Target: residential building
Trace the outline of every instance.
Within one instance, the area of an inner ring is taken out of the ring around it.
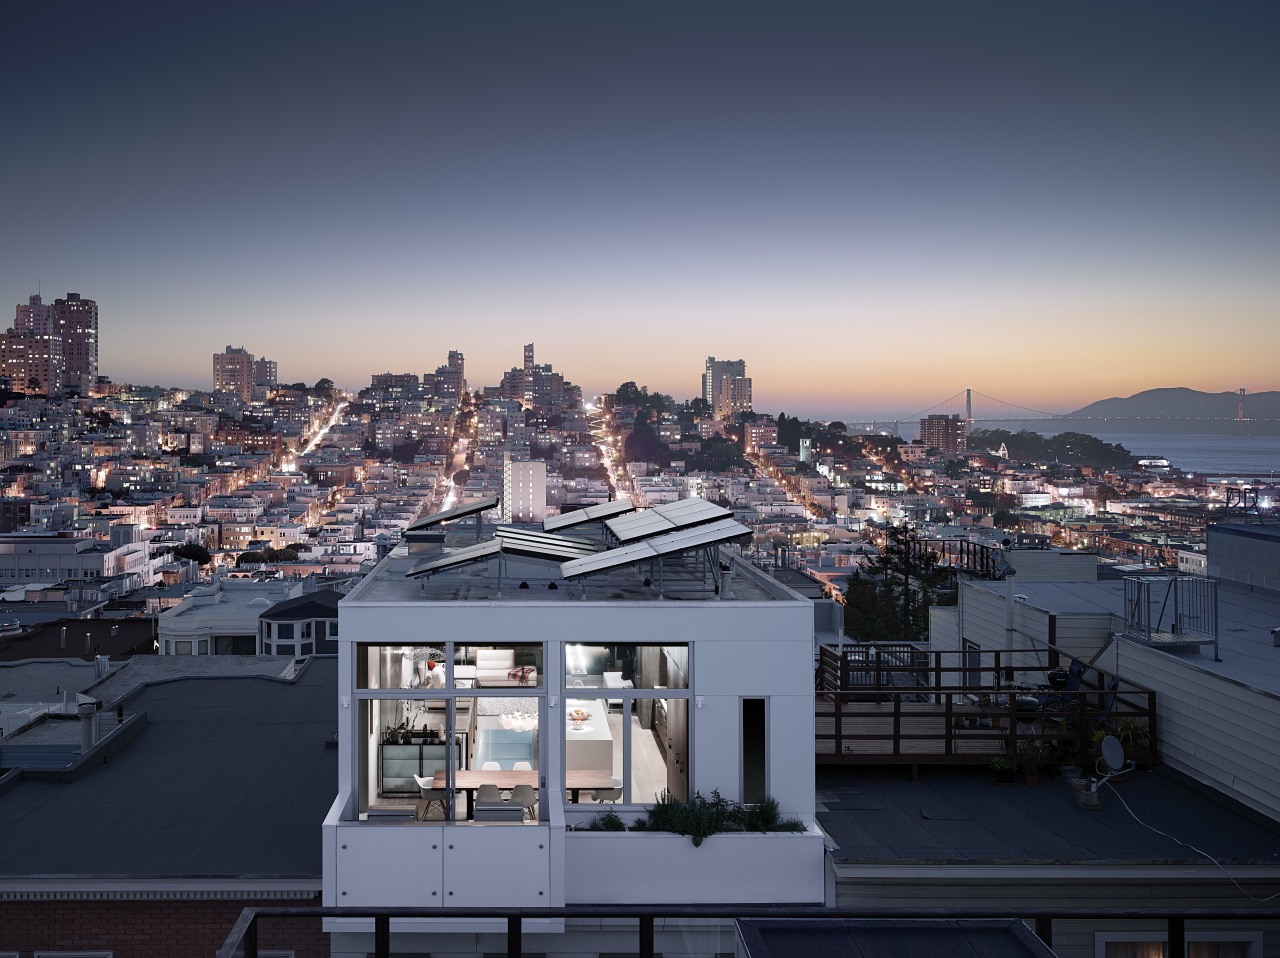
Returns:
[[[242,347],[233,347],[228,345],[224,352],[213,354],[213,392],[225,392],[234,394],[247,403],[252,397],[255,380],[255,357]]]
[[[274,580],[264,582],[242,579],[221,578],[194,591],[177,606],[165,610],[158,618],[158,654],[163,655],[257,655],[260,647],[260,616],[279,603],[303,595],[306,588],[305,583]]]
[[[725,544],[747,533],[727,511],[701,500],[625,515],[627,504],[609,503],[549,519],[540,533],[510,532],[476,546],[468,520],[447,528],[443,553],[434,519],[423,520],[339,605],[339,792],[324,826],[325,904],[352,907],[531,907],[581,904],[824,902],[823,836],[809,824],[801,834],[716,835],[696,850],[687,837],[666,833],[601,833],[580,829],[608,804],[629,822],[665,793],[684,800],[696,792],[751,803],[774,797],[785,815],[813,823],[813,604],[750,566]],[[483,932],[503,930],[503,923],[424,919],[391,924],[392,953],[484,953]],[[531,952],[596,954],[616,950],[611,931],[597,922],[526,923],[524,946]],[[333,955],[366,954],[373,943],[371,922],[331,920]],[[513,800],[493,803],[481,787],[484,775],[509,775]],[[678,921],[659,930],[659,952],[688,948]],[[603,520],[609,539],[590,542]],[[413,775],[422,776],[431,789],[421,793]]]
[[[98,307],[94,300],[82,298],[78,293],[68,293],[66,297],[55,300],[52,311],[56,334],[61,340],[63,363],[63,387],[66,392],[87,396],[97,383],[99,350],[98,335]]]
[[[504,522],[529,523],[541,522],[547,515],[547,494],[546,463],[514,455],[508,452],[503,456],[503,483],[502,516]]]
[[[319,905],[322,861],[318,831],[335,788],[337,751],[333,747],[337,663],[331,658],[313,658],[300,667],[293,659],[199,661],[138,655],[102,676],[99,664],[32,662],[3,665],[6,685],[36,689],[49,702],[61,702],[63,690],[89,705],[88,716],[49,716],[0,747],[11,770],[0,793],[0,955],[209,958],[245,907]],[[320,920],[313,917],[262,932],[259,955],[329,958],[328,941]]]
[[[273,387],[278,384],[278,366],[276,361],[263,358],[254,360],[254,385]]]
[[[708,403],[713,417],[718,420],[731,419],[738,413],[752,411],[751,379],[746,375],[745,360],[717,360],[713,357],[707,357],[702,376],[701,397]]]
[[[935,448],[947,455],[961,455],[966,449],[966,421],[958,415],[932,414],[919,420],[920,442],[926,449]]]

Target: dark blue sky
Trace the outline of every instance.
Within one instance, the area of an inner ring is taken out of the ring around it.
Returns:
[[[686,398],[707,355],[747,359],[760,408],[812,414],[917,410],[966,386],[1051,410],[1156,385],[1273,389],[1280,336],[1280,96],[1276,3],[1009,3],[413,3],[25,4],[5,13],[0,289],[16,304],[41,285],[47,299],[72,289],[100,300],[103,370],[117,379],[208,386],[211,353],[231,342],[279,361],[282,377],[363,385],[371,372],[430,370],[454,347],[466,352],[472,382],[494,382],[527,342],[590,393],[631,378]]]

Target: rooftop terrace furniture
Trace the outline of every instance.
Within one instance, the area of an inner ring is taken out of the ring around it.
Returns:
[[[515,651],[511,649],[476,649],[475,674],[476,685],[484,687],[536,687],[538,683],[537,671],[531,667],[517,667],[515,661]]]

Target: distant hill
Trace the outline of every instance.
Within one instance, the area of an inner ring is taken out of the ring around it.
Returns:
[[[1182,387],[1169,387],[1146,390],[1128,397],[1099,400],[1067,415],[1072,419],[1096,419],[1100,418],[1133,419],[1157,418],[1203,420],[1235,420],[1239,396],[1233,392],[1209,393]],[[1280,391],[1248,393],[1245,400],[1245,416],[1249,419],[1280,420]]]

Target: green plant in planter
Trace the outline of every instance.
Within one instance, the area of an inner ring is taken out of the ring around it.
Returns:
[[[1019,766],[1019,761],[1017,757],[1006,753],[993,756],[989,762],[989,766],[997,772],[1016,772]]]
[[[1036,743],[1027,743],[1020,747],[1018,754],[1018,762],[1026,776],[1036,776],[1048,762],[1050,757],[1049,750],[1046,746]]]
[[[1150,733],[1148,720],[1140,717],[1123,717],[1117,719],[1115,735],[1124,746],[1132,748],[1147,748],[1150,744]]]
[[[642,830],[670,832],[689,836],[695,847],[700,846],[705,838],[719,832],[803,832],[806,828],[802,821],[782,818],[776,800],[766,799],[756,806],[745,806],[722,797],[717,789],[712,791],[709,799],[696,792],[688,802],[679,802],[665,789],[649,812],[647,820],[637,820],[636,825]]]
[[[620,832],[626,830],[625,822],[615,812],[611,811],[594,817],[586,826],[587,831],[601,831]]]

